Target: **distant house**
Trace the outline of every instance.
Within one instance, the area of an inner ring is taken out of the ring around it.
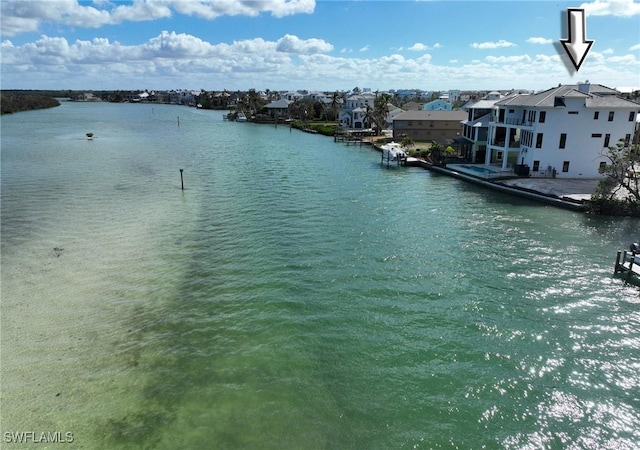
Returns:
[[[382,128],[385,129],[392,129],[393,125],[393,120],[399,115],[405,112],[407,112],[406,111],[400,108],[399,108],[392,104],[388,104],[387,107],[388,110],[386,118],[386,122],[383,126]]]
[[[282,95],[281,98],[283,98],[291,102],[304,98],[304,94],[300,93],[296,91],[289,91]]]
[[[470,102],[462,107],[467,113],[467,118],[462,122],[463,128],[462,136],[469,144],[469,151],[467,152],[472,163],[484,163],[486,154],[488,130],[495,104],[505,96],[496,91],[489,93],[480,100]]]
[[[422,110],[424,103],[421,103],[413,101],[409,101],[409,102],[403,104],[402,107],[405,111],[417,111]]]
[[[367,119],[367,107],[371,110],[373,110],[376,96],[370,92],[365,94],[357,94],[347,97],[346,102],[341,107],[339,113],[339,120],[341,125],[346,128],[355,129],[371,128],[371,124]]]
[[[498,165],[505,169],[516,165],[529,167],[531,176],[554,176],[566,178],[600,178],[599,168],[608,162],[603,154],[609,146],[615,146],[620,139],[628,145],[631,141],[634,132],[640,104],[622,98],[619,91],[600,85],[586,82],[575,85],[563,85],[533,94],[514,95],[495,102],[488,130],[485,164]]]
[[[90,92],[84,92],[86,93],[79,94],[73,97],[73,101],[84,102],[96,102],[101,101],[101,98],[96,96],[94,93]]]
[[[421,109],[425,111],[429,111],[444,110],[450,111],[453,109],[453,105],[448,101],[440,99],[438,99],[429,102],[423,105]]]
[[[271,102],[264,107],[269,111],[269,115],[274,118],[283,119],[287,118],[289,115],[289,106],[292,102],[284,98]]]
[[[461,138],[462,128],[461,122],[467,118],[467,114],[462,111],[407,111],[396,116],[393,120],[393,139],[400,140],[407,135],[414,141],[428,142],[435,141],[442,145],[451,145],[457,140]]]

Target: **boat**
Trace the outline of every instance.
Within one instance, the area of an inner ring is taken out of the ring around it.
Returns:
[[[239,112],[237,115],[236,121],[239,122],[245,122],[247,121],[247,117],[246,116],[243,112]]]
[[[388,143],[381,146],[380,148],[382,151],[382,156],[383,160],[392,161],[405,161],[407,157],[407,154],[404,147],[400,144],[396,142],[392,141]]]

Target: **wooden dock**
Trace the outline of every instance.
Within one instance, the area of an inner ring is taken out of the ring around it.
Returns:
[[[342,142],[347,144],[348,145],[352,144],[361,146],[364,143],[362,138],[360,137],[349,135],[340,134],[336,134],[335,136],[334,134],[334,142]]]
[[[640,255],[630,251],[618,251],[615,266],[614,273],[619,274],[629,282],[633,282],[635,284],[640,284]]]

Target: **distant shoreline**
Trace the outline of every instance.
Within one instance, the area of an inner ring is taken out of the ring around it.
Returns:
[[[51,108],[60,106],[60,102],[56,99],[42,94],[35,93],[13,92],[2,91],[0,100],[1,108],[0,114],[10,114],[14,113],[34,110]]]

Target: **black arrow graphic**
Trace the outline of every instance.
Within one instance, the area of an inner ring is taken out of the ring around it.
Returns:
[[[584,9],[571,8],[567,9],[568,29],[568,39],[561,39],[560,41],[564,47],[576,70],[578,71],[587,55],[591,47],[595,41],[586,39],[586,22]]]

